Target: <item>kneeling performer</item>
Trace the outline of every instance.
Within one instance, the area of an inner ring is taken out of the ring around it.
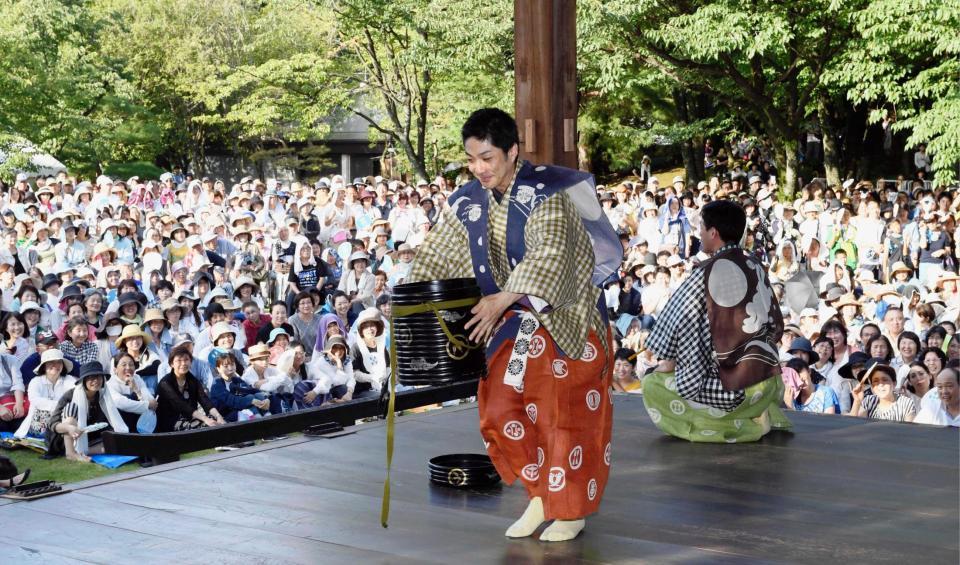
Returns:
[[[780,409],[784,387],[780,374],[778,344],[783,332],[783,320],[763,265],[739,246],[746,224],[745,212],[739,204],[725,199],[707,203],[702,209],[700,234],[703,250],[713,256],[690,274],[669,300],[646,341],[647,348],[660,362],[656,372],[643,380],[644,403],[652,421],[664,432],[693,442],[722,442],[731,443],[756,441],[772,429],[788,429],[791,425]]]

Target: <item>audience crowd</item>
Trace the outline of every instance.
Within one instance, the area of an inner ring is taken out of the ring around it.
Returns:
[[[443,177],[411,185],[378,177],[346,179],[336,174],[311,184],[247,178],[228,188],[221,180],[165,174],[158,180],[100,178],[84,183],[63,173],[50,178],[21,176],[0,191],[2,238],[0,245],[0,431],[44,439],[49,454],[84,461],[102,450],[102,429],[149,433],[198,428],[383,394],[389,376],[390,294],[405,278],[420,246],[457,184]],[[642,394],[643,379],[655,364],[643,343],[676,287],[708,257],[698,249],[699,207],[713,199],[732,198],[744,205],[749,221],[742,245],[766,264],[787,325],[781,347],[787,409],[938,425],[960,425],[960,387],[957,382],[960,339],[954,339],[960,307],[955,230],[960,214],[960,191],[907,180],[888,182],[847,179],[840,187],[813,181],[787,199],[777,185],[776,167],[760,147],[736,146],[730,155],[710,155],[711,180],[693,185],[678,176],[666,187],[653,175],[597,189],[602,209],[624,243],[624,260],[619,280],[603,290],[617,337],[615,389]]]

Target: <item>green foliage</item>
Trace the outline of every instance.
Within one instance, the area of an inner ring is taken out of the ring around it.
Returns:
[[[278,157],[299,170],[317,170],[330,164],[318,142],[338,119],[356,114],[370,122],[372,136],[397,151],[403,171],[426,177],[461,158],[459,127],[470,112],[481,106],[513,107],[513,1],[504,0],[4,0],[0,12],[0,134],[27,139],[74,169],[90,174],[140,160],[182,167],[201,162],[209,149],[251,157]],[[695,0],[680,3],[655,0],[579,0],[577,29],[581,143],[601,170],[629,171],[655,140],[694,141],[730,130],[760,134],[773,139],[787,182],[798,167],[791,154],[805,125],[833,101],[870,105],[875,120],[885,111],[896,111],[896,129],[909,133],[909,144],[928,143],[939,180],[953,179],[960,156],[960,8],[957,0],[807,0],[803,2],[728,0]],[[16,167],[8,161],[0,176]]]
[[[33,171],[34,168],[31,162],[29,153],[21,151],[27,144],[26,140],[14,135],[4,134],[0,133],[0,179],[7,183],[13,183],[17,173],[23,171]]]
[[[497,0],[481,3],[474,0],[323,0],[336,15],[336,43],[344,86],[349,87],[354,101],[349,110],[371,123],[376,135],[397,149],[409,171],[422,178],[460,155],[459,127],[470,111],[482,106],[512,107],[512,3],[507,0]]]
[[[144,179],[157,179],[165,171],[151,162],[138,161],[133,162],[114,163],[104,167],[103,174],[112,178],[125,180],[134,176]]]
[[[910,131],[907,144],[911,147],[927,143],[929,153],[934,156],[934,168],[937,181],[946,183],[957,181],[957,168],[960,163],[960,42],[960,4],[955,0],[935,3],[924,0],[873,0],[852,15],[858,34],[838,63],[827,75],[826,80],[845,89],[851,101],[870,103],[873,109],[870,117],[876,122],[892,112],[897,118],[893,131]]]
[[[152,156],[159,147],[149,133],[149,120],[131,97],[131,91],[121,74],[122,64],[110,55],[110,45],[104,43],[109,29],[88,0],[63,1],[51,0],[11,0],[0,3],[0,93],[0,129],[23,137],[73,167],[95,167],[99,161],[120,156]]]

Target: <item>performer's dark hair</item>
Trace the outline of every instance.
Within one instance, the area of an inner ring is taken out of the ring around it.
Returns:
[[[746,226],[746,215],[743,207],[733,201],[725,200],[715,200],[704,205],[701,211],[701,218],[706,228],[715,228],[723,242],[739,242]]]
[[[497,108],[485,108],[474,111],[468,118],[461,129],[462,142],[466,143],[469,138],[476,138],[483,141],[488,141],[506,153],[515,145],[519,145],[519,136],[516,122],[509,114]]]

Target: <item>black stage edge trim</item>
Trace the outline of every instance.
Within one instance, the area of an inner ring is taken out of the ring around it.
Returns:
[[[335,423],[345,427],[354,425],[357,419],[386,416],[386,396],[376,399],[357,400],[260,418],[251,421],[230,423],[218,426],[185,431],[147,434],[118,433],[107,431],[102,433],[106,453],[139,456],[152,459],[153,463],[164,463],[178,460],[181,454],[301,431],[312,426]],[[399,411],[465,398],[477,395],[478,379],[465,381],[397,393],[395,408]]]

